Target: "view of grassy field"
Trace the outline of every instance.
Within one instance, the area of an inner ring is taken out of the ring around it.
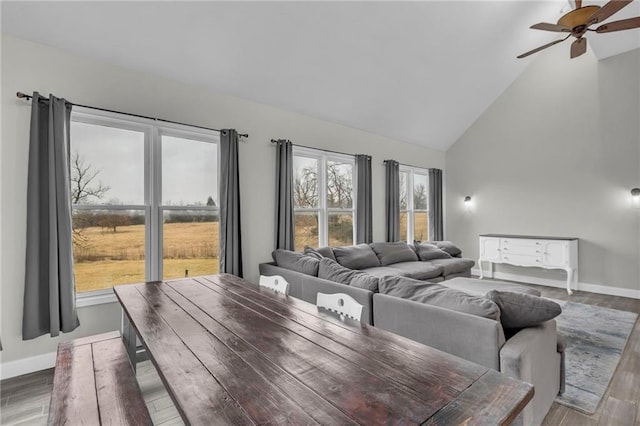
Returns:
[[[140,225],[117,226],[115,233],[111,228],[97,226],[82,228],[81,233],[82,238],[74,240],[74,255],[76,288],[78,292],[84,292],[110,288],[114,285],[145,281],[145,225]],[[191,276],[217,273],[219,269],[218,260],[218,222],[191,222],[187,223],[164,223],[163,228],[163,279],[185,277],[185,270]]]
[[[428,214],[424,212],[417,212],[413,215],[415,216],[414,240],[423,241],[428,239]],[[400,213],[400,239],[407,241],[407,229],[408,213]]]

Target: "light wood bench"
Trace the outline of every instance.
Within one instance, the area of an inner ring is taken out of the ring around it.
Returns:
[[[65,424],[84,425],[152,425],[152,421],[144,400],[119,332],[111,332],[60,343],[58,347],[48,424],[53,425]]]

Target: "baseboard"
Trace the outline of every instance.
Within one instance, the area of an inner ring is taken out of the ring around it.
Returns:
[[[21,359],[0,364],[0,380],[2,380],[30,373],[54,367],[56,358],[56,352],[51,352],[45,354]]]
[[[631,289],[579,282],[576,287],[572,288],[574,290],[625,297],[629,298],[640,299],[640,290]],[[499,279],[547,286],[559,288],[566,288],[566,281],[535,277],[510,273],[495,271],[494,278]],[[475,268],[470,271],[475,276],[480,276],[480,268]],[[490,274],[485,274],[485,278],[490,278]]]

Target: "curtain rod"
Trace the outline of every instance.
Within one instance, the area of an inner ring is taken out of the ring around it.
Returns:
[[[402,166],[415,168],[428,170],[434,168],[430,168],[421,166],[417,166],[401,163],[398,162],[398,164]],[[384,164],[390,161],[396,161],[394,160],[383,160],[383,164]]]
[[[342,155],[354,156],[359,154],[353,154],[337,151],[319,148],[302,145],[298,144],[294,144],[292,143],[294,146],[315,150],[332,153]],[[273,139],[271,139],[271,143],[277,143],[278,141],[279,140]],[[290,140],[286,140],[286,141],[291,142]]]
[[[106,112],[119,114],[157,121],[186,126],[207,130],[221,132],[221,130],[207,127],[188,124],[169,120],[152,117],[136,114],[118,111],[97,107],[90,106],[68,102],[73,106],[91,109]],[[31,100],[32,96],[22,92],[17,92],[16,94],[17,98]],[[248,137],[248,134],[238,134],[239,137]]]

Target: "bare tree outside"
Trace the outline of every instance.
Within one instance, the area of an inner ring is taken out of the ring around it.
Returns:
[[[91,204],[96,201],[102,199],[106,193],[110,190],[110,187],[105,185],[100,181],[95,181],[101,171],[95,169],[90,165],[86,165],[84,159],[78,152],[74,152],[71,162],[71,198],[72,204]]]

